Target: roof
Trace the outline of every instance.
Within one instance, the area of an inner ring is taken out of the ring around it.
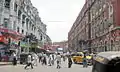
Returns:
[[[120,52],[118,51],[111,51],[109,52],[102,52],[96,55],[109,59],[108,60],[114,59],[112,58],[120,57]]]

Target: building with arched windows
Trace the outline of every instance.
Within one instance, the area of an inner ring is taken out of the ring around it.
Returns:
[[[92,51],[98,52],[109,51],[120,51],[120,20],[119,21],[120,17],[120,0],[86,0],[86,1],[82,9],[77,18],[68,34],[68,45],[71,50],[78,51],[82,51],[87,49],[88,50],[91,52]]]
[[[22,38],[26,36],[26,35],[33,34],[38,40],[40,44],[41,42],[40,46],[43,46],[45,42],[46,44],[47,39],[48,35],[47,37],[46,30],[47,32],[46,26],[48,25],[46,25],[42,22],[40,16],[39,18],[39,13],[37,9],[38,8],[36,8],[32,5],[31,0],[0,0],[0,35],[1,33],[0,38],[0,44],[1,42],[5,44],[5,45],[7,44],[13,48],[15,46],[11,44],[19,45],[22,44],[26,44],[26,43],[22,41]],[[26,45],[22,45],[20,46],[24,46]]]

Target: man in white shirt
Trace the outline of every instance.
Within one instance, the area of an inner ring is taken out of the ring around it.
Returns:
[[[38,53],[39,60],[39,64],[42,60],[42,54],[40,53]]]
[[[25,69],[29,66],[31,66],[32,70],[33,68],[32,59],[32,55],[30,53],[28,56],[27,62],[28,60],[26,67],[25,65]]]
[[[33,56],[34,57],[33,64],[37,66],[38,61],[38,57],[37,54],[34,53]]]
[[[43,64],[47,65],[47,57],[45,53],[44,53],[42,57],[42,65],[45,65]]]
[[[53,58],[51,53],[49,57],[49,63],[48,61],[49,65],[49,66],[53,65],[52,60],[53,62]]]
[[[56,61],[57,59],[57,68],[60,69],[61,68],[60,63],[61,65],[61,56],[59,52],[55,59]]]

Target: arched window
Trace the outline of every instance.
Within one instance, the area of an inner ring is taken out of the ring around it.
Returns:
[[[19,27],[17,27],[17,32],[19,32]]]
[[[18,14],[18,19],[20,20],[21,19],[21,15],[22,13],[19,9]]]
[[[8,9],[10,8],[10,4],[11,0],[5,0],[5,5],[4,3],[5,8],[9,8]]]

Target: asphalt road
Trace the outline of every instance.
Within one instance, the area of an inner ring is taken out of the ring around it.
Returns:
[[[83,68],[82,65],[77,64],[73,64],[72,67],[73,68],[67,68],[67,62],[62,62],[61,66],[63,67],[60,69],[56,69],[56,65],[52,66],[47,66],[49,65],[45,66],[46,65],[42,66],[41,64],[38,64],[38,66],[34,66],[34,69],[29,68],[25,70],[24,67],[24,65],[20,65],[14,66],[10,65],[4,66],[0,66],[0,72],[91,72],[92,67],[90,66],[87,68]]]

